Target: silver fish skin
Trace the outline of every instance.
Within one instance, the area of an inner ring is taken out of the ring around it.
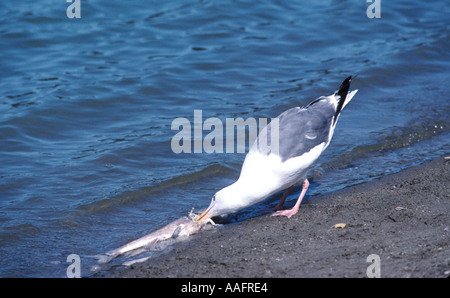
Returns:
[[[131,242],[123,246],[108,252],[106,254],[108,257],[106,261],[108,261],[116,257],[137,249],[148,246],[159,241],[163,241],[172,238],[176,238],[184,236],[189,236],[196,233],[202,229],[204,225],[196,223],[187,217],[183,217],[145,236]]]

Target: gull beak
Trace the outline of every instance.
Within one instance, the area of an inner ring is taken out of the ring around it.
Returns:
[[[208,214],[209,212],[212,208],[213,207],[209,207],[206,211],[201,214],[196,220],[197,225],[198,224],[202,222],[203,221],[208,218]]]

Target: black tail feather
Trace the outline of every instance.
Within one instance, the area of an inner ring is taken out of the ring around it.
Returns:
[[[350,85],[352,78],[352,76],[349,76],[343,81],[339,88],[339,90],[334,93],[340,96],[340,98],[334,117],[333,121],[333,125],[336,123],[337,119],[338,116],[345,102],[346,97],[348,93]]]

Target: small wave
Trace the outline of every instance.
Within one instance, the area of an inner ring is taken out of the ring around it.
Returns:
[[[198,171],[182,175],[148,186],[133,190],[126,191],[110,198],[103,198],[96,201],[79,206],[76,210],[89,214],[93,214],[102,213],[120,206],[142,202],[149,198],[151,196],[156,195],[162,191],[174,188],[180,188],[184,185],[197,182],[198,181],[208,177],[215,176],[226,175],[234,171],[233,169],[221,164],[212,164]]]
[[[448,132],[450,128],[447,121],[443,119],[437,120],[428,119],[420,121],[416,119],[410,123],[410,125],[403,127],[395,127],[388,130],[387,132],[383,132],[375,139],[373,143],[365,144],[354,147],[328,162],[322,163],[321,168],[328,169],[351,165],[356,160],[368,158],[375,153],[381,153],[387,151],[392,151],[408,147],[414,144]]]

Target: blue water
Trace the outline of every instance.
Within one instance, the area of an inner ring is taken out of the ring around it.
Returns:
[[[449,111],[450,36],[448,6],[441,1],[381,1],[381,18],[369,19],[365,13],[369,4],[365,0],[319,1],[155,1],[81,0],[81,19],[68,19],[66,1],[1,1],[0,13],[0,277],[65,277],[68,254],[78,254],[81,258],[82,276],[89,276],[93,259],[89,257],[118,247],[186,214],[193,207],[199,209],[207,207],[212,195],[238,177],[244,154],[174,154],[169,144],[177,131],[171,130],[171,122],[178,117],[193,118],[195,108],[203,110],[203,118],[271,118],[292,107],[306,104],[319,96],[332,94],[346,76],[358,74],[351,87],[360,90],[341,115],[332,143],[311,169],[308,198],[378,178],[450,152]],[[242,218],[255,213],[255,208],[240,213]],[[290,196],[287,206],[295,201],[297,193]]]

